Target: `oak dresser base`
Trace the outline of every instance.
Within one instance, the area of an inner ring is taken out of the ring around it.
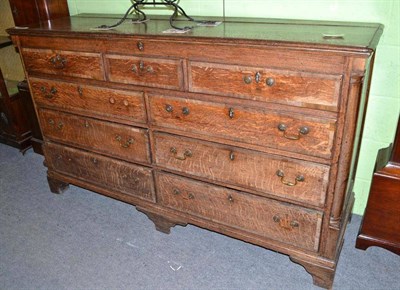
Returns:
[[[354,198],[352,189],[366,100],[362,95],[368,92],[375,52],[382,29],[380,24],[285,20],[224,19],[223,23],[215,27],[197,27],[185,34],[167,34],[162,32],[170,26],[167,18],[154,16],[144,25],[123,25],[107,31],[95,31],[94,27],[114,23],[116,19],[89,15],[80,15],[45,22],[35,27],[7,30],[20,53],[43,138],[43,148],[50,190],[60,194],[72,184],[133,205],[153,222],[157,230],[168,234],[173,226],[190,224],[284,254],[311,274],[315,285],[331,288]]]

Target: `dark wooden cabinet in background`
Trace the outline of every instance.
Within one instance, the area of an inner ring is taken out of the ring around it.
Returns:
[[[19,149],[24,152],[32,146],[35,153],[43,154],[42,149],[43,138],[38,123],[28,85],[26,81],[19,82],[5,81],[0,73],[1,90],[0,105],[0,142],[10,145]],[[10,5],[15,25],[19,27],[27,26],[52,19],[69,16],[67,0],[9,0]],[[6,37],[1,37],[1,48],[11,44],[11,41]]]
[[[26,112],[29,112],[34,118],[33,120],[37,123],[31,99],[28,94],[28,98],[19,94],[18,90],[17,81],[10,81],[4,79],[2,71],[0,67],[0,142],[17,148],[22,152],[24,152],[31,147],[31,136],[30,121]],[[5,36],[0,36],[0,49],[4,48],[12,44],[11,40]]]
[[[69,16],[69,12],[68,7],[67,0],[9,0],[13,16],[14,21],[16,26],[25,26],[34,23],[36,23],[66,16]]]
[[[398,124],[395,140],[392,146],[379,150],[377,158],[375,172],[373,176],[371,188],[367,206],[364,215],[362,224],[356,242],[356,247],[365,250],[371,246],[379,246],[400,255],[400,124]]]
[[[5,81],[1,69],[0,70],[0,142],[17,148],[24,152],[31,146],[30,144],[31,134],[28,117],[24,112],[28,109],[25,101],[18,92],[17,86],[17,82],[13,81]],[[31,104],[31,110],[33,113],[33,107]]]

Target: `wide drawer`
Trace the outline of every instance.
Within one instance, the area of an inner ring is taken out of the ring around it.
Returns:
[[[313,251],[317,251],[319,242],[321,228],[322,216],[320,212],[270,200],[266,198],[259,197],[225,188],[212,185],[169,174],[156,172],[157,194],[157,201],[161,204],[167,207],[222,224],[259,235],[264,237]]]
[[[30,74],[36,74],[34,73],[76,77],[100,80],[104,79],[101,59],[100,54],[96,53],[51,50],[47,49],[40,49],[22,48],[22,54],[26,71]]]
[[[150,163],[149,143],[147,130],[137,128],[129,126],[102,121],[86,117],[78,116],[45,109],[39,109],[39,119],[41,126],[42,132],[47,138],[65,143],[75,145],[87,149],[107,154],[112,156],[121,158],[126,160],[146,163]]]
[[[105,57],[108,68],[108,79],[113,82],[117,82],[138,85],[179,90],[183,87],[183,78],[182,65],[180,60],[165,59],[115,55],[106,55]]]
[[[49,169],[72,176],[80,180],[94,184],[116,191],[151,201],[155,201],[154,187],[152,180],[152,171],[148,168],[109,158],[100,155],[87,152],[52,143],[46,142],[44,148],[46,163]]]
[[[338,103],[341,85],[342,75],[330,75],[282,70],[277,70],[264,68],[237,66],[221,64],[198,62],[190,62],[189,67],[189,89],[193,92],[208,93],[261,101],[270,102],[335,111],[338,109]]]
[[[96,114],[104,116],[129,120],[141,123],[146,123],[146,111],[144,103],[143,93],[132,91],[123,91],[90,86],[79,83],[72,83],[46,80],[42,79],[30,78],[30,82],[34,99],[36,103],[44,105],[51,106],[78,111],[90,112],[92,114]]]
[[[318,206],[323,206],[328,185],[329,167],[324,165],[262,153],[214,143],[202,141],[161,133],[154,133],[155,149],[155,160],[156,164],[165,168],[209,179],[243,187],[257,191],[262,195],[274,195],[297,201],[301,201]]]
[[[279,112],[260,108],[244,107],[227,103],[208,102],[196,100],[162,96],[158,95],[150,95],[150,103],[151,119],[154,125],[202,134],[219,138],[225,138],[237,141],[291,151],[330,159],[336,126],[336,120],[291,113]]]

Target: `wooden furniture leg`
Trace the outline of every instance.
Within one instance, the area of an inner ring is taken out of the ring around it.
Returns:
[[[156,230],[166,234],[169,234],[171,228],[177,225],[186,226],[187,224],[182,222],[174,221],[168,219],[162,216],[148,211],[139,207],[136,207],[138,211],[142,212],[143,213],[154,223]]]
[[[290,260],[304,267],[307,272],[312,275],[314,285],[324,288],[328,289],[332,289],[333,281],[335,273],[336,268],[331,268],[324,266],[315,264],[311,262],[303,260],[297,257],[290,256]]]
[[[58,180],[53,178],[49,176],[47,176],[48,183],[50,188],[50,191],[53,193],[60,194],[67,190],[69,186],[69,184]]]

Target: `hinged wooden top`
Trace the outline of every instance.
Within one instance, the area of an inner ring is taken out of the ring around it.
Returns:
[[[360,53],[370,52],[375,49],[383,30],[383,25],[376,23],[360,23],[296,20],[240,18],[229,18],[221,19],[213,17],[203,18],[202,19],[224,21],[218,27],[201,27],[197,26],[189,32],[180,34],[167,34],[162,32],[170,28],[168,17],[158,16],[150,16],[148,22],[140,24],[135,24],[129,19],[119,26],[111,30],[99,31],[94,28],[103,25],[112,25],[120,19],[119,15],[83,14],[75,16],[48,21],[26,28],[11,28],[6,31],[12,35],[16,35],[70,37],[95,37],[100,38],[123,37],[153,37],[178,40],[217,40],[221,42],[230,41],[260,44],[265,45],[325,49],[338,51],[352,51]],[[182,21],[182,26],[197,24]]]

